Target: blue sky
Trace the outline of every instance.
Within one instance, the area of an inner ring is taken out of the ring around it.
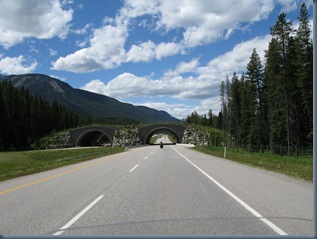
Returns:
[[[144,0],[50,0],[0,0],[0,75],[35,73],[46,74],[64,81],[73,87],[109,96],[124,102],[151,107],[160,110],[164,110],[180,120],[195,111],[200,114],[206,114],[210,108],[216,116],[220,110],[219,87],[221,81],[232,77],[233,72],[240,74],[246,70],[246,66],[253,49],[257,50],[264,66],[264,53],[270,40],[270,28],[275,24],[279,14],[283,11],[296,29],[298,25],[297,19],[302,1],[291,0]],[[312,20],[312,0],[305,2]]]

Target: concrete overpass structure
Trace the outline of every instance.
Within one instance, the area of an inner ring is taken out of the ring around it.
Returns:
[[[169,124],[155,124],[135,129],[137,130],[126,130],[128,131],[120,130],[114,130],[116,129],[100,126],[91,126],[78,128],[74,130],[70,131],[70,140],[72,145],[81,147],[90,146],[94,145],[100,141],[103,137],[107,137],[112,145],[120,145],[124,144],[131,145],[144,145],[149,144],[152,136],[158,132],[162,131],[166,131],[174,135],[178,143],[182,143],[182,141],[186,127],[184,126]]]

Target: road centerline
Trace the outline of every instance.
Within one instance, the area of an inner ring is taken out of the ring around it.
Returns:
[[[135,165],[129,172],[130,173],[136,169],[139,165],[139,164]]]
[[[61,235],[64,231],[65,230],[67,229],[72,225],[81,217],[90,209],[99,201],[105,196],[103,195],[101,195],[97,198],[85,208],[72,219],[60,229],[60,230],[53,234],[54,235]]]
[[[217,181],[195,164],[173,147],[171,146],[172,149],[176,152],[188,162],[197,169],[203,174],[210,180],[214,183],[224,191],[230,196],[234,199],[241,205],[250,212],[256,217],[267,225],[277,233],[280,235],[289,235],[273,223],[266,218],[264,217],[254,209],[238,197]]]
[[[112,158],[110,154],[110,157],[100,161],[94,162],[87,165],[82,166],[72,169],[56,174],[52,175],[48,177],[33,181],[22,185],[18,186],[2,191],[0,191],[0,195],[6,194],[10,192],[18,190],[23,188],[41,183],[52,179],[56,178],[72,173],[88,168],[94,166],[104,163],[112,159],[117,158],[117,156],[113,156]]]

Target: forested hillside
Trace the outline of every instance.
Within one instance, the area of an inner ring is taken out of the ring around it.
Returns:
[[[68,84],[52,77],[43,74],[39,74],[31,73],[33,74],[13,75],[8,75],[6,76],[0,75],[0,80],[6,80],[11,82],[16,87],[23,87],[29,90],[30,94],[35,94],[39,97],[41,97],[51,103],[56,102],[64,106],[69,110],[83,116],[90,117],[97,119],[107,119],[107,121],[114,119],[118,119],[121,121],[132,121],[146,123],[178,122],[180,121],[173,117],[166,112],[143,106],[138,106],[122,102],[113,98],[103,95],[79,89],[75,89]]]
[[[35,95],[30,95],[29,91],[22,88],[16,88],[8,81],[0,81],[0,151],[5,150],[22,150],[29,149],[31,145],[35,143],[40,138],[55,131],[59,131],[77,126],[79,118],[77,114],[71,112],[55,102],[50,104],[45,100]]]
[[[271,40],[265,54],[265,64],[263,65],[255,48],[251,54],[247,67],[247,71],[239,77],[234,73],[231,79],[227,78],[222,82],[220,87],[221,111],[217,117],[222,119],[221,127],[224,131],[225,144],[230,147],[243,148],[253,151],[270,150],[281,155],[299,155],[304,149],[312,148],[313,124],[313,45],[306,6],[303,2],[300,10],[299,23],[298,29],[294,30],[293,23],[288,21],[284,13],[280,14],[275,25],[270,28]]]

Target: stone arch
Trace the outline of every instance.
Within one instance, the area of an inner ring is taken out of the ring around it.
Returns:
[[[92,127],[84,127],[76,129],[70,132],[71,137],[73,141],[74,146],[84,147],[87,146],[92,146],[99,142],[101,138],[106,137],[107,137],[112,145],[113,141],[113,137],[115,130],[110,128],[94,126],[90,126]]]
[[[177,143],[181,143],[181,140],[183,139],[180,139],[177,133],[173,130],[167,127],[158,127],[160,128],[156,128],[150,131],[146,136],[144,140],[144,144],[150,144],[150,140],[154,134],[160,131],[167,131],[171,133],[176,137]]]
[[[176,137],[177,141],[177,143],[181,143],[184,132],[184,131],[186,128],[187,127],[176,125],[162,124],[158,124],[156,125],[151,125],[144,127],[138,129],[141,141],[144,144],[149,144],[149,142],[152,136],[157,132],[161,130],[165,130],[171,133]]]
[[[110,137],[108,135],[101,131],[97,130],[88,130],[79,135],[79,136],[76,143],[76,146],[82,147],[89,146],[93,146],[98,142],[99,142],[102,137],[106,136],[109,140],[110,142],[112,141]]]

